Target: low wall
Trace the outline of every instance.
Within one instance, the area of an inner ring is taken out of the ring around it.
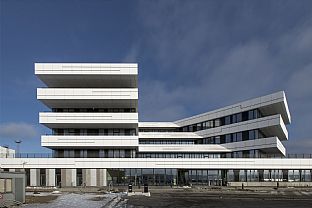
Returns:
[[[245,187],[312,187],[312,182],[228,182],[228,186],[237,187],[242,187],[242,183],[244,186]]]

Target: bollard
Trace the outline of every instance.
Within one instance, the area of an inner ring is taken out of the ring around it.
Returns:
[[[132,193],[132,184],[129,184],[128,187],[128,193]]]
[[[143,193],[148,193],[148,184],[146,184],[148,183],[144,184]]]
[[[242,191],[244,188],[244,183],[242,183]]]

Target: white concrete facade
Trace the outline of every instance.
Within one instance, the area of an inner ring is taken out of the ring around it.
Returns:
[[[139,122],[138,103],[139,94],[138,87],[138,65],[134,63],[106,63],[35,63],[35,74],[46,84],[48,88],[37,88],[37,98],[51,110],[39,113],[39,122],[52,130],[52,135],[41,135],[41,145],[54,150],[53,158],[0,158],[0,169],[22,169],[29,170],[30,186],[39,186],[44,183],[48,186],[105,186],[112,182],[117,183],[123,180],[130,180],[134,175],[135,184],[147,179],[142,172],[152,170],[155,175],[159,169],[164,172],[175,169],[176,179],[170,179],[176,183],[186,171],[191,171],[195,170],[199,172],[214,170],[222,172],[222,180],[226,180],[223,171],[228,171],[225,175],[234,173],[236,179],[239,171],[258,171],[260,175],[267,170],[296,170],[300,171],[312,170],[312,159],[293,159],[285,158],[286,150],[282,142],[289,140],[286,125],[290,124],[291,120],[285,93],[283,91],[245,101],[229,106],[176,121],[168,122]]]

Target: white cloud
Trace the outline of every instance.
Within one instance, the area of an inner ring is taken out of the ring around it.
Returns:
[[[131,47],[130,49],[125,56],[122,61],[122,62],[127,63],[137,63],[138,61],[138,47],[136,46]]]
[[[227,7],[221,7],[199,3],[192,3],[172,1],[150,3],[143,1],[140,8],[142,26],[149,32],[143,33],[143,42],[142,47],[147,47],[153,55],[153,63],[157,63],[157,67],[151,66],[149,73],[157,75],[140,82],[140,113],[144,120],[174,120],[182,117],[217,108],[243,100],[285,89],[293,119],[291,127],[291,140],[304,143],[311,148],[311,142],[305,142],[310,133],[309,125],[312,121],[312,112],[309,108],[312,104],[312,62],[311,58],[312,50],[312,15],[307,15],[303,18],[294,19],[290,16],[292,8],[276,10],[279,5],[271,5],[267,9],[267,16],[262,16],[263,12],[253,5],[244,4],[244,8],[237,8],[234,4]],[[277,11],[281,17],[272,21],[272,17],[276,16]],[[303,147],[297,146],[295,147],[299,152]],[[286,22],[287,18],[292,19],[292,23]],[[145,48],[140,48],[139,53]]]
[[[38,134],[37,130],[36,129],[33,125],[21,122],[17,123],[13,122],[9,123],[6,123],[0,124],[0,138],[11,139],[31,139],[37,136]]]

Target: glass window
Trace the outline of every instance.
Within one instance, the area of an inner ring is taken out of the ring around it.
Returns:
[[[236,132],[236,141],[238,142],[242,141],[242,132],[238,132],[237,134]]]
[[[202,124],[202,128],[203,130],[207,128],[207,122],[203,122]]]
[[[215,119],[214,122],[214,126],[217,127],[221,126],[221,122],[220,119]]]
[[[0,193],[4,193],[5,191],[5,179],[0,179]]]
[[[226,116],[225,119],[225,125],[227,125],[231,124],[231,117],[230,116]]]
[[[232,114],[232,123],[236,123],[237,121],[237,117],[235,113],[233,116]]]
[[[248,120],[254,119],[253,112],[253,110],[249,111],[248,112]]]
[[[214,136],[215,142],[215,144],[220,144],[221,143],[220,138],[220,136],[216,136],[215,138]]]
[[[231,143],[232,141],[231,134],[227,134],[226,136],[225,134],[225,143]]]
[[[6,192],[12,192],[12,179],[6,179]]]
[[[255,139],[259,139],[259,131],[258,130],[254,130],[254,137]]]
[[[254,140],[255,138],[254,130],[250,130],[249,133],[249,140]]]
[[[197,126],[197,131],[198,131],[202,130],[202,126],[201,123],[198,123]]]
[[[236,113],[236,122],[241,122],[242,120],[242,113],[238,113],[237,115]]]
[[[232,142],[237,142],[237,135],[238,134],[234,133],[232,135]]]

